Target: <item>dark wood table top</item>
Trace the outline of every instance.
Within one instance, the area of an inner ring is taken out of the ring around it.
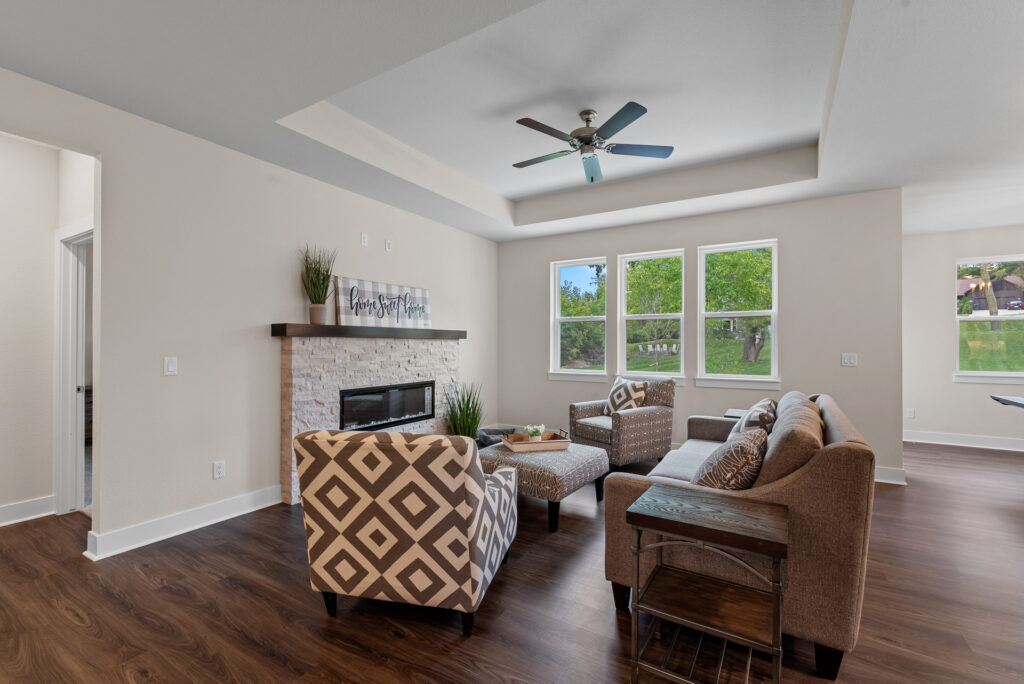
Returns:
[[[1024,408],[1024,397],[1018,396],[991,395],[991,398],[1001,404],[1023,408]]]
[[[653,485],[627,509],[626,520],[630,525],[722,546],[763,554],[776,558],[786,558],[788,550],[788,508],[783,505],[750,500],[711,491],[699,492],[660,483]]]

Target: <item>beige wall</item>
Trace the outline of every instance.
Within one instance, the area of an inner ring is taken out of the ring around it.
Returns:
[[[268,335],[271,322],[305,321],[306,309],[299,283],[298,249],[307,242],[339,249],[338,274],[429,287],[434,327],[468,330],[462,349],[462,378],[483,383],[489,421],[496,418],[496,244],[455,230],[21,76],[0,69],[0,129],[102,157],[102,225],[94,248],[100,276],[95,293],[95,322],[100,342],[95,348],[95,531],[103,532],[278,484],[280,342]],[[178,356],[180,376],[162,377],[163,356]],[[211,480],[211,463],[226,459],[226,479]],[[359,247],[359,232],[369,233],[370,247]],[[384,252],[383,239],[393,240],[393,252]]]
[[[901,212],[899,190],[888,190],[588,232],[499,244],[499,415],[502,422],[518,423],[535,422],[567,427],[569,402],[607,397],[609,384],[548,380],[549,338],[549,262],[556,260],[606,255],[608,263],[608,312],[607,359],[617,359],[617,341],[613,325],[618,286],[616,268],[617,254],[685,247],[685,294],[684,368],[688,383],[677,390],[674,442],[685,439],[685,418],[693,413],[719,415],[727,408],[748,406],[765,395],[778,397],[790,389],[832,393],[875,449],[878,466],[902,468],[901,418],[900,291]],[[696,361],[697,246],[778,237],[779,279],[779,343],[781,391],[705,388],[695,387]],[[839,366],[840,352],[859,353],[859,367],[846,369]]]
[[[0,135],[0,322],[0,474],[0,505],[48,496],[52,493],[54,233],[57,226],[58,186],[58,153],[56,149]]]
[[[916,418],[903,420],[908,439],[914,439],[1024,449],[1024,412],[1018,408],[999,405],[989,398],[992,394],[1015,395],[1024,394],[1022,385],[953,383],[956,366],[956,332],[954,320],[954,284],[956,259],[1024,253],[1024,226],[1008,227],[905,236],[903,240],[904,264],[903,279],[904,341],[903,355],[904,375],[904,406],[915,410]]]

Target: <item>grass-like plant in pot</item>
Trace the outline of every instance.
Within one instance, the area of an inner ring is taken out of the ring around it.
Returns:
[[[315,246],[311,247],[307,244],[302,253],[302,281],[304,290],[310,301],[309,312],[310,324],[326,324],[326,302],[330,292],[334,265],[337,255],[337,250],[329,250]]]
[[[466,384],[460,383],[453,389],[446,389],[444,397],[444,402],[447,414],[447,425],[449,434],[475,438],[482,418],[482,401],[480,396],[481,388],[475,384]]]

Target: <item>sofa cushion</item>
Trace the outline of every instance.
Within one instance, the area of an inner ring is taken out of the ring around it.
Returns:
[[[612,416],[600,415],[591,417],[579,419],[575,422],[575,434],[583,439],[605,443],[611,443],[612,439]]]
[[[722,489],[737,490],[750,488],[755,481],[761,467],[766,448],[767,432],[759,428],[745,431],[733,436],[726,442],[721,445],[699,466],[692,479],[693,484]]]
[[[809,401],[801,392],[791,392],[783,397],[779,402],[776,420],[772,432],[767,441],[767,448],[762,466],[754,486],[760,486],[782,478],[803,466],[823,447],[823,425],[817,405]]]
[[[681,447],[668,453],[651,471],[648,475],[652,477],[658,476],[691,482],[694,474],[701,464],[719,447],[723,444],[722,442],[693,439],[688,439]]]
[[[773,399],[764,398],[753,405],[734,426],[729,434],[732,435],[747,431],[761,429],[770,434],[776,419],[777,404]]]
[[[620,376],[615,379],[603,412],[607,416],[615,412],[642,407],[648,386],[646,381],[629,380]]]

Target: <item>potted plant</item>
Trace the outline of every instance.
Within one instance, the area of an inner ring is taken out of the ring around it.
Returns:
[[[444,400],[447,416],[448,434],[465,436],[475,439],[482,417],[482,402],[480,396],[480,386],[473,384],[466,384],[458,383],[454,389],[447,389],[444,396]]]
[[[304,290],[310,301],[309,310],[309,319],[311,324],[326,324],[326,302],[330,292],[334,265],[338,251],[331,251],[317,247],[311,247],[307,244],[302,254],[303,269],[302,274],[302,281]]]
[[[526,425],[524,429],[529,437],[530,441],[541,441],[545,427],[542,423],[538,425]]]

